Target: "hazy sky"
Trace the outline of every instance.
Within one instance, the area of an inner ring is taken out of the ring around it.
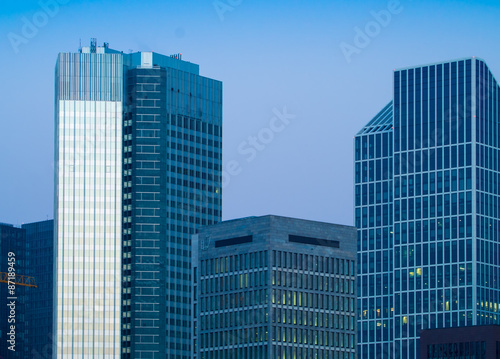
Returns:
[[[500,5],[498,1],[341,1],[205,0],[201,1],[135,0],[26,0],[3,2],[0,11],[0,64],[1,72],[0,93],[2,113],[0,119],[0,221],[15,224],[53,218],[54,67],[58,52],[77,52],[80,40],[87,46],[91,37],[96,37],[99,44],[109,42],[111,48],[123,51],[153,51],[164,54],[183,53],[183,59],[200,65],[200,74],[223,81],[224,95],[223,163],[231,163],[232,175],[228,173],[223,190],[223,219],[229,219],[254,215],[275,214],[345,224],[353,224],[353,135],[391,100],[392,74],[395,68],[473,56],[484,59],[494,74],[500,77]],[[277,127],[272,118],[285,113],[289,124]],[[256,145],[248,137],[257,137]]]

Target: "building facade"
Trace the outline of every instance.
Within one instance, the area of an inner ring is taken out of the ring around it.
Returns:
[[[28,256],[28,261],[25,274],[34,278],[37,286],[36,288],[27,288],[27,294],[26,311],[25,315],[26,321],[26,341],[25,345],[29,354],[27,357],[38,359],[46,359],[51,358],[54,351],[55,344],[53,332],[53,320],[54,270],[54,220],[45,220],[45,221],[23,224],[22,228],[25,232],[26,243]]]
[[[55,95],[55,259],[55,266],[57,282],[55,289],[55,318],[54,327],[57,343],[57,358],[68,358],[90,356],[98,358],[120,357],[121,337],[120,323],[121,293],[122,214],[122,162],[123,84],[123,55],[104,48],[97,48],[94,42],[90,48],[85,48],[79,53],[60,53],[56,64]]]
[[[205,359],[218,358],[355,358],[356,334],[355,304],[356,290],[355,280],[356,230],[352,227],[274,216],[263,216],[238,219],[202,228],[193,238],[193,275],[194,281],[193,310],[195,314],[193,333],[193,358]]]
[[[0,283],[1,305],[4,309],[0,311],[0,339],[2,343],[0,347],[0,356],[4,358],[52,358],[53,348],[52,318],[53,314],[53,285],[54,281],[53,268],[53,220],[23,224],[20,228],[7,224],[0,224],[0,272],[9,273],[9,267],[13,267],[15,274],[32,277],[37,287],[30,287],[17,284],[12,294],[7,283]],[[14,346],[9,342],[11,329],[9,325],[14,325]],[[15,306],[11,308],[6,305],[13,302]]]
[[[26,309],[30,290],[37,289],[2,282],[0,285],[0,304],[2,309],[0,311],[0,356],[4,358],[25,358],[28,354],[28,349],[25,345],[26,341]],[[24,230],[10,224],[0,223],[0,272],[5,273],[12,273],[22,275],[26,275],[28,259],[28,255],[25,244],[26,240],[26,235]],[[8,279],[14,281],[14,276]],[[10,328],[13,324],[14,328]]]
[[[192,313],[190,303],[192,282],[191,273],[191,237],[199,226],[216,223],[221,220],[222,114],[222,83],[199,75],[198,66],[175,58],[152,53],[142,53],[126,58],[126,102],[124,117],[123,257],[123,307],[122,350],[124,358],[164,358],[189,359],[190,355]]]
[[[421,350],[421,359],[473,358],[478,359],[500,359],[500,325],[482,325],[478,326],[460,327],[455,328],[433,329],[423,330],[421,333],[421,340],[420,344]]]
[[[60,53],[56,68],[56,195],[55,199],[57,287],[55,325],[58,357],[89,355],[97,357],[150,358],[190,358],[191,289],[190,266],[191,250],[190,237],[198,226],[220,222],[221,209],[222,83],[199,75],[199,66],[182,60],[180,55],[166,56],[150,52],[126,54],[110,49],[106,43],[101,48],[93,38],[90,47],[82,47],[78,53]]]
[[[393,100],[355,136],[355,222],[358,229],[358,354],[360,358],[419,358],[419,337],[421,329],[440,328],[499,323],[500,281],[498,209],[499,153],[499,87],[484,61],[471,58],[460,60],[395,70]]]

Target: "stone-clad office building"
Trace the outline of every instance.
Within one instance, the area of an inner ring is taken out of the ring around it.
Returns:
[[[233,220],[202,228],[193,238],[194,318],[194,357],[199,359],[254,358],[354,358],[356,341],[355,307],[356,301],[355,269],[356,233],[354,227],[274,216],[263,216]]]

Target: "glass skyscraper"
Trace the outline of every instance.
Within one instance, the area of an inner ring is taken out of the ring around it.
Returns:
[[[29,358],[51,358],[54,350],[53,321],[52,323],[53,313],[54,277],[53,267],[54,267],[54,220],[45,220],[45,221],[23,224],[22,228],[25,232],[26,241],[25,246],[27,254],[27,262],[25,274],[34,277],[37,287],[35,288],[28,288],[27,294],[25,322],[26,334],[26,341],[23,347],[26,346],[26,350]]]
[[[53,350],[52,318],[53,314],[53,247],[54,243],[53,236],[54,220],[47,220],[38,222],[24,224],[19,228],[12,225],[0,223],[0,272],[7,273],[11,262],[16,274],[23,276],[33,277],[34,281],[25,279],[23,283],[37,284],[29,287],[19,284],[15,285],[14,293],[10,293],[9,283],[0,283],[0,302],[2,310],[0,310],[0,357],[7,358],[51,358]],[[14,325],[15,345],[9,342],[11,329],[9,325]],[[14,313],[7,306],[11,301],[15,301]],[[10,260],[14,258],[14,263]]]
[[[363,358],[419,358],[419,333],[421,329],[500,323],[500,262],[499,193],[500,137],[499,86],[483,60],[473,58],[395,70],[394,75],[394,96],[392,101],[355,136],[355,219],[358,230],[358,357]]]
[[[103,47],[97,48],[94,42],[91,47],[85,48],[79,53],[60,53],[56,64],[55,104],[55,239],[55,261],[57,280],[55,300],[55,327],[57,342],[57,358],[89,357],[102,358],[118,358],[120,354],[121,263],[122,241],[122,173],[123,73],[123,55]]]
[[[192,315],[190,302],[192,282],[191,273],[191,237],[198,227],[221,221],[222,101],[222,83],[199,75],[199,66],[174,58],[152,53],[140,53],[126,58],[126,105],[124,115],[124,134],[123,241],[123,313],[122,344],[123,358],[166,358],[191,359],[191,331]]]
[[[356,230],[352,227],[276,216],[263,216],[237,219],[202,228],[193,240],[193,266],[194,288],[193,298],[194,328],[193,358],[199,359],[266,358],[316,358],[355,359],[356,335],[356,287],[355,280]]]
[[[190,238],[197,227],[221,221],[222,82],[199,76],[199,66],[182,60],[180,54],[169,56],[148,52],[126,54],[110,49],[106,43],[101,48],[93,38],[90,47],[84,47],[77,53],[60,53],[56,69],[56,203],[55,209],[57,282],[56,312],[57,357],[77,356],[139,358],[190,358],[191,313]]]
[[[0,285],[0,338],[1,342],[0,349],[0,358],[21,358],[28,357],[29,353],[28,349],[24,344],[27,338],[26,333],[26,313],[28,296],[30,291],[37,288],[32,288],[16,285],[13,289],[11,284],[2,282]],[[10,224],[0,223],[0,272],[5,273],[13,273],[21,275],[27,275],[27,267],[28,257],[25,244],[26,242],[26,234],[24,230]],[[14,281],[14,277],[1,279]],[[11,325],[15,326],[12,331]]]

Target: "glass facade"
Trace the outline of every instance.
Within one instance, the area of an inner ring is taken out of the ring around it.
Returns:
[[[28,264],[25,274],[34,277],[37,287],[35,288],[28,288],[27,293],[26,316],[26,342],[23,344],[30,358],[51,358],[54,350],[53,321],[54,269],[54,220],[47,220],[33,223],[23,224],[22,227],[26,234],[26,242],[28,257]]]
[[[1,342],[0,349],[0,357],[5,358],[24,358],[29,356],[28,348],[24,344],[27,339],[26,315],[28,304],[28,295],[34,288],[17,285],[12,293],[8,283],[0,283],[0,338]],[[15,274],[26,275],[28,266],[28,257],[26,245],[26,234],[24,230],[9,224],[0,223],[0,272],[7,273],[12,272],[9,268],[13,268]],[[14,331],[15,341],[9,342],[12,332],[10,326],[15,325]],[[14,301],[15,307],[9,307],[9,305]],[[16,351],[9,350],[9,346],[10,347]]]
[[[355,233],[355,228],[273,216],[265,216],[229,221],[202,229],[193,241],[193,275],[195,279],[193,310],[195,314],[194,327],[194,358],[204,359],[252,358],[355,358],[356,336]]]
[[[126,58],[126,110],[124,115],[123,248],[122,358],[191,358],[191,325],[192,321],[191,302],[191,237],[198,227],[219,222],[221,218],[222,106],[222,82],[199,76],[197,67],[177,59],[153,53],[142,53],[140,59]]]
[[[359,341],[358,352],[361,358],[392,357],[419,358],[419,333],[421,329],[499,323],[499,298],[498,177],[499,139],[498,85],[483,61],[474,58],[399,70],[394,72],[394,100],[356,135],[355,142],[355,216],[358,233]],[[386,126],[373,124],[381,123],[380,117],[385,117]]]
[[[54,324],[57,340],[57,358],[79,357],[118,358],[120,354],[121,262],[122,239],[121,234],[122,212],[122,93],[123,73],[122,56],[118,54],[89,52],[77,53],[60,53],[56,67],[55,204],[55,229],[56,245],[55,250],[57,282],[55,300],[56,317]]]
[[[16,274],[24,276],[33,277],[36,287],[29,287],[16,284],[14,293],[10,293],[9,283],[0,283],[0,305],[5,309],[0,311],[0,338],[2,342],[0,349],[0,357],[9,358],[50,358],[53,352],[53,336],[52,329],[53,307],[53,249],[54,245],[53,228],[53,220],[23,224],[20,228],[11,225],[0,223],[0,272],[8,273],[12,263]],[[15,351],[7,349],[13,344],[7,341],[10,337],[10,325],[15,325]],[[6,304],[15,301],[15,308],[12,314]]]

